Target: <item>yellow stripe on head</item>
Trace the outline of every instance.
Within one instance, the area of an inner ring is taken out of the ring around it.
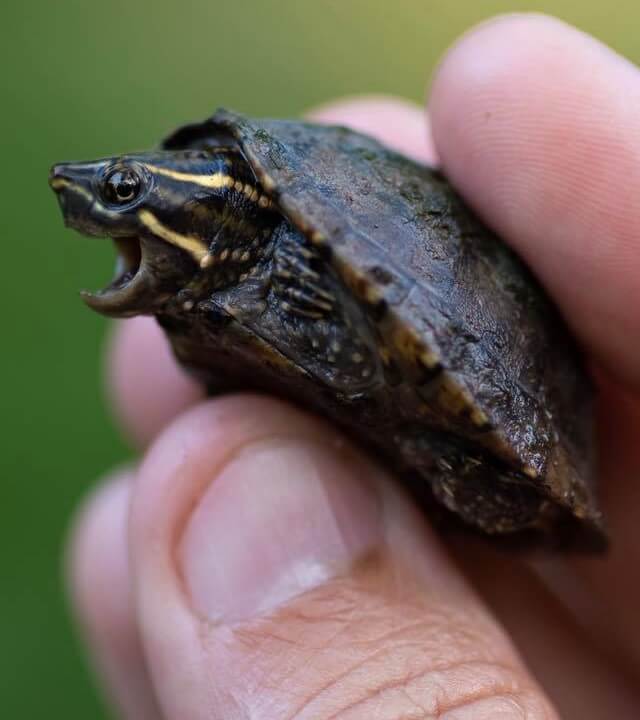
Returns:
[[[271,201],[267,196],[260,194],[257,188],[248,183],[244,184],[241,180],[236,180],[230,175],[222,172],[218,172],[207,174],[199,174],[187,173],[157,166],[150,164],[146,164],[146,168],[152,173],[160,175],[171,179],[175,181],[189,183],[210,189],[235,188],[238,192],[242,192],[250,201],[259,203],[260,207],[267,208],[271,206]]]
[[[183,235],[172,230],[163,224],[149,210],[139,210],[138,217],[145,227],[158,237],[167,242],[187,252],[200,264],[208,254],[208,246],[199,238]]]
[[[209,174],[198,174],[186,173],[156,166],[147,163],[146,167],[152,173],[164,176],[176,181],[190,183],[211,189],[219,189],[232,186],[235,182],[230,175],[220,172]]]

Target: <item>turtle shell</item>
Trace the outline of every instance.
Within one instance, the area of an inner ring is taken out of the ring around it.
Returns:
[[[163,142],[164,149],[200,148],[237,143],[263,189],[272,197],[286,217],[321,251],[350,292],[375,320],[381,356],[393,357],[397,376],[394,404],[410,429],[404,439],[403,463],[421,469],[421,440],[431,446],[444,436],[456,447],[457,457],[489,458],[501,468],[507,483],[532,488],[545,499],[546,523],[578,530],[597,545],[601,538],[601,517],[593,492],[592,391],[577,350],[559,314],[521,261],[471,213],[441,174],[392,151],[371,138],[347,129],[294,121],[251,119],[222,109],[204,122],[181,127]],[[375,419],[366,428],[354,427],[360,437],[375,435]],[[445,489],[442,499],[452,510],[459,510]],[[464,477],[467,466],[462,459],[453,470]],[[451,460],[443,461],[451,471]],[[482,481],[491,486],[490,476]]]

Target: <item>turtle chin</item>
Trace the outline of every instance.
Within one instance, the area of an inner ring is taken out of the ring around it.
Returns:
[[[154,242],[138,236],[112,237],[117,253],[114,276],[110,284],[103,289],[95,292],[82,291],[81,296],[86,304],[92,309],[102,314],[113,317],[128,317],[136,315],[153,313],[168,297],[159,291],[160,282],[154,270]]]

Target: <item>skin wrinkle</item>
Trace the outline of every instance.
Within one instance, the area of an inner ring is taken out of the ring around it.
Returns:
[[[515,676],[512,668],[499,663],[475,663],[471,661],[462,661],[440,665],[435,665],[424,670],[408,674],[404,677],[379,684],[373,689],[369,687],[363,688],[364,696],[353,700],[330,715],[323,715],[323,720],[338,720],[346,713],[373,702],[377,699],[384,701],[384,696],[391,690],[397,690],[405,694],[412,703],[424,713],[429,713],[429,717],[442,718],[453,710],[462,708],[487,699],[497,700],[503,697],[512,698],[523,711],[522,717],[527,717],[524,713],[524,705],[518,701],[519,694],[524,694],[525,690]],[[446,686],[460,688],[462,684],[454,680],[448,683],[446,676],[461,669],[475,671],[495,668],[503,678],[452,700],[445,700],[449,693]],[[307,698],[302,705],[285,718],[285,720],[303,720],[308,709],[311,718],[319,717],[312,707],[313,702],[321,699],[323,694],[335,687],[341,688],[355,671],[366,669],[369,659],[367,658],[342,675],[337,677]],[[416,692],[422,692],[426,695],[423,701],[410,694],[409,688],[421,679],[425,681],[422,688],[416,688]],[[445,679],[434,682],[434,678],[441,673],[445,673]],[[506,681],[510,674],[515,677],[511,683]],[[429,687],[435,684],[440,692]],[[440,694],[444,694],[445,699],[441,699]]]
[[[495,642],[487,643],[486,637],[478,638],[478,630],[464,627],[464,615],[456,612],[452,622],[450,610],[434,614],[431,610],[418,621],[405,624],[402,629],[408,638],[423,637],[420,642],[399,643],[400,630],[355,641],[344,632],[356,633],[361,628],[376,627],[389,611],[387,604],[372,615],[361,609],[355,629],[349,614],[332,615],[340,624],[338,631],[330,634],[328,639],[310,648],[304,633],[304,625],[326,624],[326,613],[318,616],[308,610],[305,603],[305,613],[292,608],[279,612],[270,620],[261,622],[255,627],[241,630],[244,637],[243,648],[251,647],[254,651],[246,662],[253,672],[264,665],[269,669],[269,658],[283,657],[277,646],[284,641],[290,654],[292,639],[299,638],[299,647],[302,657],[294,657],[284,672],[276,672],[272,669],[267,680],[259,673],[253,682],[258,706],[262,705],[262,694],[265,688],[273,689],[275,697],[295,699],[297,688],[309,683],[298,676],[311,667],[315,668],[314,676],[324,677],[317,658],[327,657],[327,667],[331,667],[334,658],[345,652],[351,654],[358,646],[366,651],[368,645],[375,651],[351,663],[337,675],[333,674],[291,711],[287,718],[303,718],[308,711],[314,719],[325,716],[307,709],[325,701],[321,699],[346,686],[362,687],[360,682],[344,683],[350,678],[363,671],[368,675],[388,677],[389,657],[397,656],[403,666],[409,662],[402,657],[406,648],[418,648],[419,652],[409,660],[413,668],[400,669],[400,674],[385,687],[366,688],[367,697],[354,702],[354,706],[380,694],[389,688],[400,688],[416,678],[431,676],[453,667],[499,668],[501,674],[517,677],[520,669],[518,660],[510,665],[502,664],[495,660],[495,653],[485,656],[477,654],[489,645],[495,648]],[[455,649],[465,660],[445,659],[439,661],[436,649],[442,646]],[[269,643],[273,638],[272,625],[288,628],[291,637],[275,636],[276,648]],[[407,613],[396,605],[390,615],[403,618]],[[309,596],[298,597],[297,606],[310,600]],[[343,642],[337,647],[333,641],[344,634]],[[462,622],[463,627],[452,635],[451,626],[457,627]],[[382,639],[386,639],[385,647],[375,649]],[[260,707],[265,717],[269,717],[268,708]],[[371,664],[377,664],[381,672],[371,669]],[[355,587],[352,594],[361,593],[361,588]],[[503,689],[513,693],[513,684]],[[311,594],[325,594],[315,589]],[[454,705],[446,704],[442,708],[448,709]],[[325,606],[320,602],[310,607]],[[490,687],[482,697],[490,695]],[[318,635],[322,631],[314,630],[314,636]],[[432,648],[427,637],[432,637]],[[333,598],[337,593],[331,587]],[[521,680],[516,686],[523,687]]]

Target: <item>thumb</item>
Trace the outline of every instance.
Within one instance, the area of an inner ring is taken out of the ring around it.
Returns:
[[[547,718],[556,717],[503,634],[441,551],[421,520],[386,476],[320,423],[267,399],[236,397],[205,403],[181,418],[154,445],[140,471],[134,492],[131,521],[134,592],[138,622],[152,682],[168,720],[240,719],[417,718]]]

